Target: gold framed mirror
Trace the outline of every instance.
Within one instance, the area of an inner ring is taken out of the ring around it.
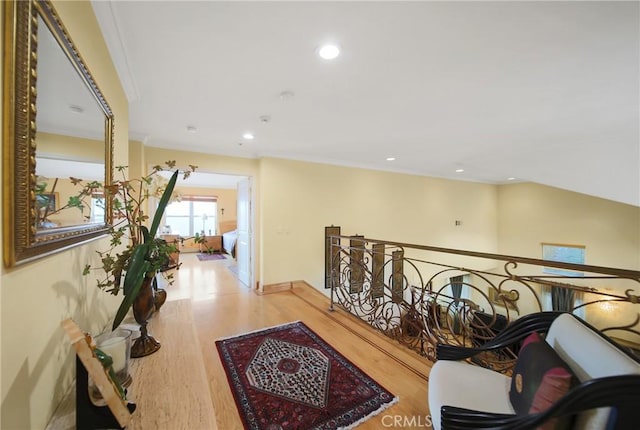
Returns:
[[[4,263],[10,267],[71,247],[106,234],[111,222],[111,201],[99,192],[112,184],[113,113],[62,23],[51,2],[43,0],[13,1],[3,1],[4,38],[3,91],[3,197]],[[87,182],[97,185],[78,202],[78,194]],[[75,178],[84,179],[79,185]]]

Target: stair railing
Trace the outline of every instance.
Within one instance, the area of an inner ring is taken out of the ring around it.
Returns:
[[[435,362],[435,348],[438,343],[472,346],[487,342],[511,321],[530,313],[557,309],[558,297],[564,300],[565,311],[574,313],[606,333],[636,355],[640,348],[640,271],[553,261],[531,258],[379,240],[357,235],[350,236],[342,235],[338,226],[325,227],[325,287],[331,289],[331,311],[338,307],[352,314],[386,335]],[[501,371],[509,371],[517,355],[518,344],[502,355],[488,355],[474,359],[478,364]]]

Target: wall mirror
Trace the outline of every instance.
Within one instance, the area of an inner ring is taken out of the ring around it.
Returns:
[[[111,222],[110,200],[102,194],[102,189],[111,184],[112,174],[111,170],[113,129],[113,114],[51,3],[43,0],[3,1],[5,58],[3,74],[3,102],[4,260],[7,267],[26,262],[104,235],[107,231]],[[88,181],[94,181],[97,186],[78,203],[78,196],[82,188]],[[83,179],[80,185],[73,178]]]

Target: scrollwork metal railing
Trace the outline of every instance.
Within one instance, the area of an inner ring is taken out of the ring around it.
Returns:
[[[325,288],[331,288],[331,309],[337,306],[356,316],[378,330],[431,360],[435,361],[435,346],[439,343],[468,346],[481,344],[491,339],[511,321],[529,313],[552,310],[572,312],[601,330],[636,354],[640,346],[640,271],[560,262],[529,258],[385,241],[356,236],[341,236],[340,227],[325,228]],[[501,371],[510,369],[517,355],[519,345],[514,345],[505,352],[475,358],[481,365]]]

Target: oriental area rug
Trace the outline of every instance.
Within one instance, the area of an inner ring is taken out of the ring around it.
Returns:
[[[216,341],[216,345],[224,367],[237,407],[245,428],[254,430],[350,429],[382,411],[398,401],[396,397],[367,375],[328,344],[302,322],[294,322]]]

